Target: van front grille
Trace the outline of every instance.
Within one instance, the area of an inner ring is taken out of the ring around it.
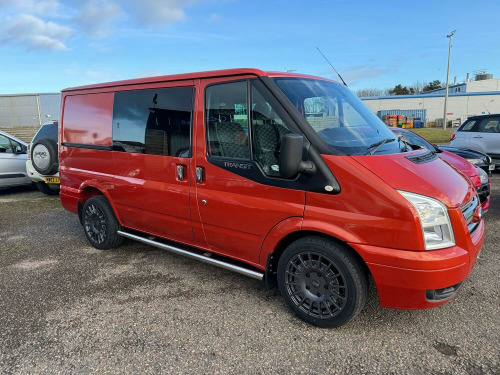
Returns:
[[[470,233],[472,234],[475,230],[479,224],[479,222],[473,223],[472,224],[474,214],[476,211],[477,207],[479,203],[479,200],[477,195],[473,195],[475,196],[469,201],[461,205],[460,208],[462,212],[468,227]]]

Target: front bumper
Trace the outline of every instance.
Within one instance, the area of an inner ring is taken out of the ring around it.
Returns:
[[[36,170],[33,166],[31,160],[27,160],[26,163],[26,168],[28,175],[29,178],[34,182],[45,182],[45,177],[59,177],[59,173],[57,173],[53,175],[42,175],[36,171]]]
[[[467,250],[459,246],[455,246],[445,249],[426,251],[412,251],[387,248],[351,243],[351,245],[365,261],[376,284],[381,306],[400,309],[425,309],[439,306],[450,300],[458,292],[459,286],[452,294],[441,299],[429,299],[425,297],[434,294],[428,291],[444,290],[461,284],[468,276],[475,265],[484,240],[484,219],[474,232]]]

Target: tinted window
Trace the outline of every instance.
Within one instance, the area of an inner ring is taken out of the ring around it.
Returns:
[[[247,88],[247,81],[235,82],[215,85],[211,86],[206,89],[206,122],[208,145],[208,154],[212,156],[242,159],[250,159],[250,150],[248,133]]]
[[[190,155],[193,96],[194,88],[188,87],[172,88],[115,92],[113,114],[113,146],[115,150],[136,153],[144,153],[148,154],[186,157]]]
[[[252,94],[251,104],[252,108],[251,114],[252,122],[252,132],[253,140],[254,158],[266,174],[272,176],[279,176],[279,155],[281,143],[281,139],[284,135],[292,133],[276,111],[275,106],[269,98],[265,98],[252,83],[251,95]]]
[[[52,124],[47,124],[42,126],[35,136],[32,141],[33,143],[39,139],[46,139],[48,138],[54,140],[56,143],[58,140],[58,123],[54,123]]]
[[[13,153],[13,149],[11,144],[9,138],[8,138],[4,136],[0,135],[0,152],[5,153]]]
[[[500,128],[499,123],[500,118],[488,118],[482,120],[479,125],[477,131],[480,132],[494,133],[498,133],[500,132]]]

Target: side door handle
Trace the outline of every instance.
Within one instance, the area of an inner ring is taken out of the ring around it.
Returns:
[[[481,136],[475,136],[472,138],[484,138]]]
[[[177,165],[177,180],[179,181],[183,181],[185,176],[185,170],[183,165]]]
[[[202,167],[196,167],[196,182],[199,183],[203,182],[205,178],[204,173],[204,168]]]

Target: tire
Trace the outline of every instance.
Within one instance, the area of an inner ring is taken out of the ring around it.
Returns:
[[[51,139],[46,138],[44,139],[40,139],[35,142],[31,150],[31,158],[33,166],[37,172],[43,175],[52,175],[58,172],[59,165],[58,154],[58,150],[57,143]]]
[[[93,247],[103,250],[110,249],[117,247],[122,243],[123,238],[116,233],[121,228],[106,197],[100,195],[89,198],[85,203],[83,207],[82,218],[83,226],[85,234],[88,240]]]
[[[297,240],[287,247],[279,260],[277,273],[279,290],[285,301],[295,314],[304,321],[320,327],[337,327],[347,323],[361,311],[365,304],[368,292],[368,280],[367,275],[360,263],[346,246],[333,240],[317,236],[311,236]]]
[[[35,182],[35,184],[38,190],[43,193],[47,195],[55,195],[59,194],[59,189],[57,185],[56,184],[57,188],[53,188],[45,183],[46,182]]]

